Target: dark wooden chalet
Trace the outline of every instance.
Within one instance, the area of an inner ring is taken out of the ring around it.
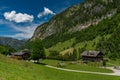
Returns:
[[[24,59],[25,60],[29,59],[30,55],[30,51],[19,51],[21,52],[16,52],[11,54],[11,57],[19,59]]]
[[[103,60],[103,56],[104,54],[102,52],[98,51],[84,51],[81,55],[82,61],[85,62],[90,61],[95,62],[99,62]]]

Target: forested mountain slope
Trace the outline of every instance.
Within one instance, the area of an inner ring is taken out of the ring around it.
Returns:
[[[43,42],[46,48],[48,48],[48,52],[50,50],[56,50],[60,52],[72,47],[76,49],[78,53],[80,53],[85,50],[100,50],[107,53],[106,54],[106,55],[113,58],[120,57],[120,38],[119,40],[120,34],[119,36],[120,28],[120,0],[85,0],[85,1],[79,4],[74,6],[67,9],[61,13],[54,16],[50,21],[39,26],[36,30],[31,40],[35,40],[33,39],[38,38],[42,39]]]

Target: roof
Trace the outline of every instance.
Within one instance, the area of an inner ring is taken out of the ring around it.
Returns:
[[[80,55],[83,56],[95,57],[102,52],[98,51],[85,51]]]
[[[18,55],[19,56],[24,54],[24,52],[14,52],[16,53],[12,53],[12,55]]]
[[[12,55],[20,56],[28,52],[15,52],[16,53],[12,53]],[[28,54],[29,54],[30,53],[28,53]]]

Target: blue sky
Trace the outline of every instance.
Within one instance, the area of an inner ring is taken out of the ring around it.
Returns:
[[[82,1],[84,0],[0,0],[0,36],[9,37],[11,37],[19,39],[27,39],[31,37],[33,35],[34,31],[38,25],[39,25],[45,22],[50,20],[51,17],[61,12],[67,8],[73,5],[78,4]]]

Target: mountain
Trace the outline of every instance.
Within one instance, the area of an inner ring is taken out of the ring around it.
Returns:
[[[104,52],[106,52],[109,57],[120,57],[120,46],[119,41],[120,43],[119,35],[120,25],[120,0],[83,0],[85,1],[77,5],[71,7],[67,9],[61,13],[54,16],[50,21],[39,26],[38,27],[35,31],[33,37],[30,39],[33,40],[36,38],[40,38],[43,42],[45,46],[48,50],[55,50],[59,52],[63,51],[72,47],[73,47],[78,51],[76,52],[80,53],[85,50],[100,50]]]
[[[12,47],[13,48],[17,49],[24,45],[26,42],[26,40],[20,40],[6,37],[0,37],[0,44],[4,45],[8,45]]]
[[[80,30],[85,28],[91,25],[97,24],[99,22],[104,19],[108,17],[110,17],[116,13],[117,12],[116,9],[117,6],[113,4],[117,4],[115,3],[119,1],[117,0],[96,0],[98,1],[94,0],[85,0],[84,2],[69,8],[63,12],[59,14],[58,14],[52,18],[49,22],[45,23],[44,24],[39,26],[36,30],[32,39],[36,38],[37,37],[41,39],[45,39],[45,38],[55,34],[59,34],[60,33],[65,34],[73,32],[80,31]]]

